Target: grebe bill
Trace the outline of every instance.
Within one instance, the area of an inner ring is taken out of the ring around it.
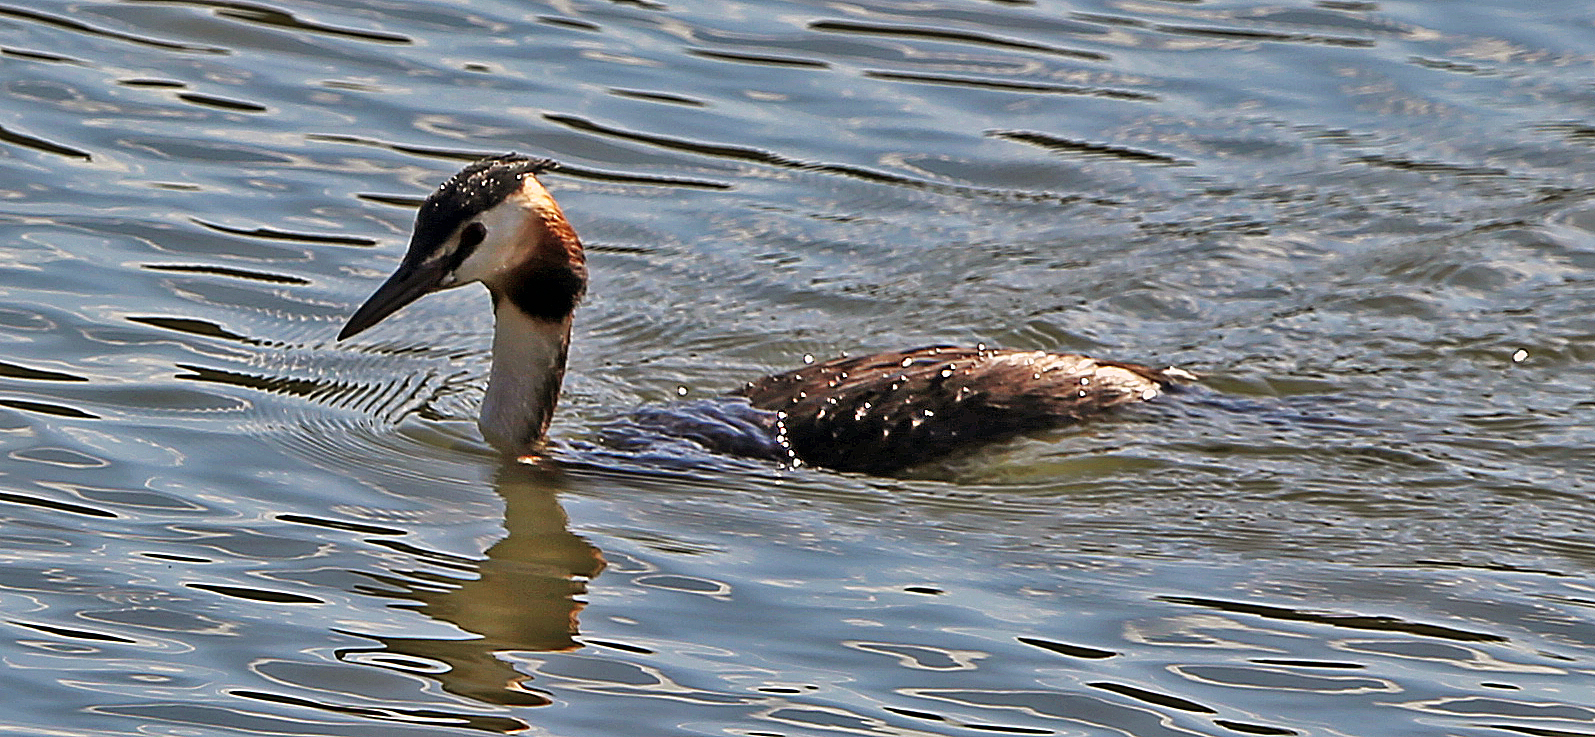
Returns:
[[[730,394],[769,414],[768,431],[777,434],[793,461],[848,471],[886,473],[943,456],[962,447],[1076,421],[1120,405],[1153,399],[1172,384],[1197,378],[1189,372],[1038,351],[934,346],[823,362],[753,381]],[[352,316],[337,337],[342,341],[368,328],[428,293],[480,281],[489,289],[495,314],[492,367],[478,422],[485,439],[501,452],[522,457],[542,452],[565,370],[572,316],[586,289],[587,273],[582,245],[560,208],[536,176],[557,166],[550,160],[507,154],[473,162],[442,184],[420,207],[407,251],[399,267]]]

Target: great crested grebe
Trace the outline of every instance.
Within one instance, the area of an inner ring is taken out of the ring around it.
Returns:
[[[1116,406],[1150,400],[1172,384],[1196,379],[1190,372],[1038,351],[936,346],[820,362],[750,382],[728,396],[746,404],[732,411],[729,423],[767,436],[763,441],[703,442],[713,450],[763,457],[778,455],[789,461],[847,471],[885,473],[940,457],[965,446],[1074,422]],[[427,293],[481,281],[492,295],[495,317],[492,368],[478,423],[484,438],[499,451],[520,457],[542,452],[565,370],[573,314],[588,282],[583,247],[561,209],[535,176],[557,166],[553,161],[510,154],[474,161],[444,183],[420,206],[407,252],[396,272],[354,313],[337,337],[341,340],[357,334]],[[703,440],[707,435],[689,427],[683,435]]]

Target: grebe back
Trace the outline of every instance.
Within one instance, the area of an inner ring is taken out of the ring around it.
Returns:
[[[754,446],[783,448],[788,460],[847,471],[886,473],[936,458],[963,447],[1081,420],[1120,405],[1150,400],[1174,383],[1196,379],[1190,372],[1038,351],[935,346],[824,361],[753,381],[731,394],[765,415],[759,424],[775,441]],[[537,176],[557,166],[553,161],[510,154],[487,158],[468,165],[433,192],[419,210],[408,249],[397,271],[354,313],[337,337],[341,340],[361,332],[427,293],[480,281],[490,290],[495,314],[492,367],[478,423],[485,439],[502,453],[520,456],[542,452],[565,370],[573,312],[585,292],[587,274],[581,241]],[[748,446],[725,445],[731,453]]]

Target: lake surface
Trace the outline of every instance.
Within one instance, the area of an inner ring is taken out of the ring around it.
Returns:
[[[428,2],[423,0],[0,0],[0,684],[5,732],[59,735],[949,735],[1418,735],[1595,736],[1595,7],[1586,2],[1002,0]],[[1189,368],[1207,377],[1200,388],[1081,426],[1014,441],[888,479],[777,467],[668,447],[621,453],[595,443],[603,424],[638,405],[709,396],[812,357],[934,343],[1058,350]],[[559,462],[542,468],[503,464],[474,429],[492,332],[487,297],[475,287],[432,296],[350,342],[334,342],[338,327],[398,261],[418,200],[467,160],[512,149],[565,163],[546,180],[588,245],[593,284],[578,320],[567,392],[554,425]]]

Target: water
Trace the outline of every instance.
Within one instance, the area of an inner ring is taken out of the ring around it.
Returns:
[[[42,2],[0,4],[0,454],[1,722],[17,734],[374,735],[528,732],[552,735],[1585,735],[1595,733],[1595,518],[1590,503],[1595,394],[1595,146],[1595,10],[1576,2],[679,2]],[[606,421],[640,404],[706,397],[813,356],[944,342],[1064,350],[1192,368],[1208,377],[1202,390],[887,479],[787,469],[671,448],[618,452],[593,445]],[[347,344],[332,336],[398,259],[418,199],[470,157],[513,149],[566,163],[548,182],[588,244],[594,284],[579,316],[554,468],[502,466],[471,424],[486,372],[490,318],[481,292],[434,295]]]

